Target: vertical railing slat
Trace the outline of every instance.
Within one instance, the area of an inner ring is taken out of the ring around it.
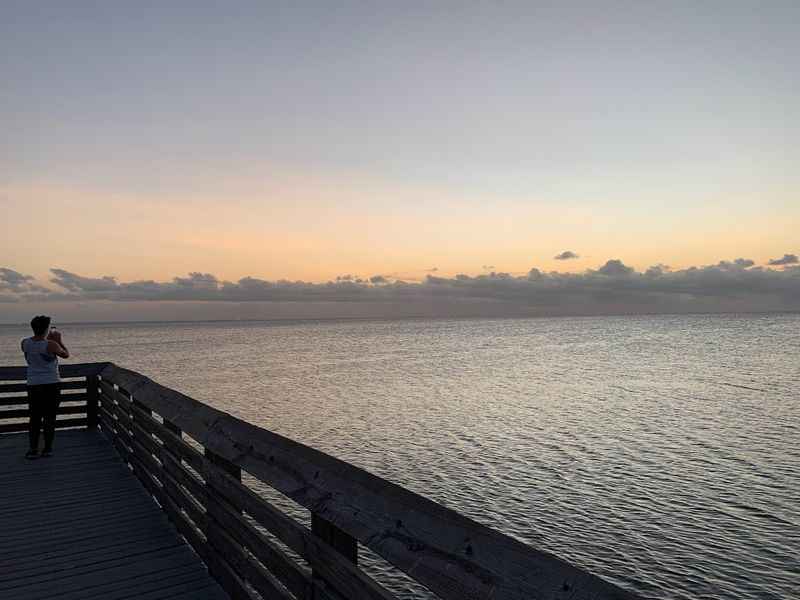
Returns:
[[[99,384],[97,375],[88,375],[86,378],[87,400],[87,429],[96,429],[98,422],[98,388]]]

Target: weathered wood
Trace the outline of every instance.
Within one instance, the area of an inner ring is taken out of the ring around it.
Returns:
[[[104,433],[82,429],[64,432],[57,436],[56,457],[48,460],[27,461],[22,457],[28,444],[26,435],[0,436],[0,485],[2,500],[0,504],[0,597],[27,600],[57,597],[61,600],[78,600],[101,597],[105,600],[190,597],[222,600],[227,597],[169,522],[166,517],[114,451]],[[107,411],[100,414],[100,420],[115,419]]]
[[[167,420],[164,420],[163,424],[166,429],[167,429],[177,436],[177,437],[181,437],[182,433],[179,427]]]
[[[358,554],[357,541],[330,522],[321,517],[315,513],[312,513],[312,532],[323,540],[341,554],[352,563],[357,564],[358,560]]]
[[[0,406],[6,406],[27,405],[29,401],[29,397],[27,395],[20,395],[8,396],[0,397]]]
[[[202,468],[203,476],[212,488],[229,503],[238,509],[245,511],[257,522],[307,561],[313,569],[319,572],[325,580],[334,582],[336,587],[345,597],[369,600],[389,600],[395,597],[311,531],[283,513],[241,483],[229,476],[215,465],[206,460]]]
[[[216,517],[228,533],[234,532],[238,534],[238,543],[245,545],[294,593],[300,598],[310,598],[312,585],[308,574],[236,513],[222,508],[227,499],[220,499],[213,488],[208,488],[179,464],[183,459],[199,473],[214,472],[230,483],[235,483],[242,491],[250,492],[239,481],[240,469],[223,460],[205,456],[176,436],[167,426],[157,422],[106,383],[103,389],[103,395],[114,394],[119,402],[126,403],[132,414],[123,413],[122,407],[116,403],[109,409],[115,413],[114,425],[119,426],[120,422],[126,427],[130,427],[142,437],[147,433],[157,435],[164,444],[158,455],[166,471],[207,507],[211,507]],[[394,597],[350,564],[333,549],[328,547],[300,525],[273,508],[269,507],[274,517],[296,530],[299,541],[294,548],[304,555],[306,548],[313,564],[325,563],[323,571],[330,580],[336,581],[339,585],[356,593],[352,598],[379,598],[383,600]],[[315,591],[320,598],[335,598],[335,594],[323,585]],[[263,505],[268,503],[250,491],[251,500]],[[153,453],[159,450],[155,442],[145,442]],[[104,418],[111,419],[111,412],[101,408]],[[262,518],[260,522],[265,526],[273,523]],[[254,510],[254,518],[258,518],[260,511]],[[123,432],[123,438],[130,440],[128,433]],[[231,520],[231,515],[236,515],[239,520]],[[345,574],[341,575],[343,565]]]
[[[28,418],[30,413],[28,407],[23,409],[18,409],[0,410],[0,420],[4,420],[24,418]],[[86,405],[72,405],[70,406],[59,406],[56,412],[57,415],[78,414],[87,414],[87,409]]]
[[[74,418],[72,419],[66,419],[56,420],[55,429],[62,429],[78,427],[85,427],[87,423],[86,418]],[[22,432],[28,430],[28,422],[22,423],[8,423],[0,424],[0,433],[5,433]]]
[[[133,405],[141,409],[141,411],[145,413],[149,416],[151,416],[153,411],[145,405],[133,398],[132,403]]]
[[[95,429],[98,423],[99,381],[97,375],[89,375],[87,378],[86,390],[87,388],[87,428],[91,429]]]
[[[27,392],[27,383],[0,383],[0,394],[16,393],[21,392]],[[59,387],[60,390],[82,390],[86,388],[86,384],[84,380],[79,380],[77,381],[64,381],[60,382]]]
[[[150,438],[150,434],[157,434],[161,440],[172,440],[173,447],[176,441],[185,447],[182,453],[199,453],[187,444],[179,441],[172,430],[151,418],[135,402],[132,406],[134,439],[133,446],[146,439],[147,450],[157,456],[161,461],[164,473],[158,475],[168,493],[176,503],[189,513],[190,518],[208,534],[210,542],[229,564],[233,558],[237,563],[231,565],[240,577],[247,579],[258,591],[271,593],[275,597],[285,597],[285,593],[276,588],[269,575],[242,551],[239,545],[245,545],[245,540],[251,543],[250,551],[269,567],[276,571],[293,592],[300,592],[307,598],[311,589],[309,577],[299,567],[252,527],[235,509],[225,507],[223,499],[217,497],[212,488],[208,488],[182,467],[179,456],[173,455],[168,446],[160,447]],[[209,451],[203,458],[237,481],[241,476],[241,469]],[[182,485],[210,511],[210,521],[202,515],[199,507],[181,491],[178,484]],[[143,456],[142,460],[151,472],[156,469],[156,465]]]
[[[635,596],[548,553],[535,549],[370,473],[311,448],[245,422],[156,383],[137,373],[111,365],[102,371],[103,378],[114,382],[142,403],[179,427],[210,451],[249,472],[353,537],[444,598],[512,599],[537,597],[583,599],[621,599]]]
[[[26,395],[20,395],[16,396],[0,397],[0,406],[23,405],[27,405],[29,401],[29,397]],[[61,403],[68,402],[86,402],[89,398],[87,393],[78,393],[74,394],[62,394],[58,397]]]
[[[219,524],[238,545],[245,547],[279,580],[298,598],[306,598],[311,596],[311,575],[309,571],[299,565],[247,521],[239,511],[216,493],[208,493],[204,499],[209,514],[215,522]]]
[[[110,411],[116,415],[118,423],[122,422],[130,427],[129,431],[122,427],[117,430],[117,434],[133,452],[128,452],[128,459],[134,466],[135,472],[167,512],[173,522],[189,542],[202,557],[222,586],[232,597],[250,600],[252,596],[243,582],[221,554],[218,548],[211,548],[211,542],[202,540],[194,527],[204,532],[208,531],[208,520],[201,507],[183,490],[175,479],[157,462],[153,455],[160,456],[161,448],[142,425],[161,427],[166,432],[166,428],[144,412],[143,408],[135,400],[129,406],[133,412],[127,415],[119,404],[109,404]],[[181,513],[181,509],[187,512],[186,517]]]
[[[204,455],[211,463],[215,465],[235,479],[241,480],[241,467],[231,462],[207,448],[204,448]]]
[[[98,381],[99,387],[101,394],[105,394],[109,399],[114,400],[116,391],[112,383],[105,379],[99,379]]]
[[[292,600],[293,597],[285,592],[274,583],[273,579],[266,569],[255,563],[227,532],[215,520],[210,520],[207,527],[209,541],[217,549],[220,554],[225,556],[226,561],[238,576],[249,583],[265,598],[272,600]]]
[[[59,365],[60,378],[72,378],[81,377],[89,375],[95,375],[99,373],[111,364],[107,362],[100,362],[96,363],[66,364]],[[27,377],[27,366],[0,366],[0,381],[24,381]]]
[[[167,454],[138,423],[134,422],[132,426],[133,437],[129,437],[126,431],[120,434],[128,438],[128,445],[132,447],[150,474],[158,478],[163,487],[175,503],[186,512],[188,516],[198,527],[202,531],[207,521],[202,505],[185,491],[181,486],[182,482],[190,483],[186,479],[173,476],[164,466],[164,460],[170,457],[160,458]],[[174,472],[180,474],[183,469],[179,466]],[[202,498],[195,490],[195,497],[202,500]],[[160,462],[156,462],[157,458]]]
[[[151,418],[140,418],[136,423],[151,434],[158,436],[168,450],[179,460],[183,460],[199,473],[201,473],[204,460],[204,455],[198,452],[198,451],[172,432],[167,427]],[[134,406],[131,411],[135,414],[140,410]],[[137,413],[142,417],[145,413]]]
[[[87,414],[86,418],[57,420],[57,428],[100,425],[142,482],[233,595],[250,598],[245,579],[266,590],[277,585],[274,576],[295,595],[322,593],[333,596],[332,587],[348,598],[388,598],[392,597],[356,567],[358,540],[445,599],[465,598],[501,600],[536,597],[610,600],[636,597],[547,553],[538,551],[420,496],[326,454],[247,423],[158,384],[138,374],[107,363],[88,365],[62,365],[62,377],[89,377],[86,382],[65,382],[85,386],[86,394],[64,395],[62,401],[76,403],[85,395],[86,405],[69,404],[62,414]],[[243,469],[312,511],[312,532],[291,520],[240,482]],[[0,419],[26,418],[25,397],[9,395],[23,391],[24,367],[0,368],[0,380],[20,382],[0,385],[0,406],[18,407],[0,413]],[[306,560],[327,585],[312,580],[309,588],[306,572],[241,516],[243,510]],[[0,431],[25,431],[28,423],[0,423]],[[205,456],[181,439],[184,432],[203,446]],[[70,509],[64,501],[65,513],[86,514],[87,507]],[[14,490],[15,470],[3,474]],[[47,519],[32,525],[34,530],[47,528]]]

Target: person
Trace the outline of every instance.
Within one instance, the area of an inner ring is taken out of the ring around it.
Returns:
[[[29,408],[29,449],[25,456],[31,460],[40,457],[38,449],[40,430],[43,425],[44,437],[44,446],[41,457],[52,457],[56,415],[60,401],[60,380],[58,364],[58,358],[69,358],[69,352],[65,346],[60,332],[51,327],[51,317],[40,315],[31,319],[31,326],[34,335],[21,341],[21,347],[27,363],[27,389]]]

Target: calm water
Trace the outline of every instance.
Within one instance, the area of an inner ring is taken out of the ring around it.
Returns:
[[[537,547],[543,548],[650,598],[800,598],[800,315],[770,316],[680,316],[507,320],[426,320],[358,322],[222,323],[61,326],[75,362],[110,360],[139,371],[210,404],[366,468]],[[18,341],[26,329],[0,326],[0,364],[19,364]],[[393,586],[410,597],[422,594],[395,577]],[[381,564],[371,564],[379,579],[391,577]]]

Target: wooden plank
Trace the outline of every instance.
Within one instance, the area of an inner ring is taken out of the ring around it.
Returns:
[[[29,525],[27,529],[23,528],[4,532],[3,538],[0,542],[0,548],[7,548],[12,547],[21,540],[29,539],[35,533],[45,533],[49,536],[56,535],[61,532],[72,532],[74,535],[75,527],[75,522],[62,522],[55,524],[37,526],[34,521],[28,521]],[[151,518],[157,514],[157,507],[147,506],[140,506],[124,512],[108,515],[94,516],[91,520],[93,526],[99,526],[116,522],[118,519],[123,518],[129,519],[135,517],[139,519],[144,517]]]
[[[27,392],[27,383],[0,383],[0,394],[5,394],[17,392]],[[60,390],[83,390],[86,388],[86,384],[85,380],[78,380],[74,381],[61,381],[59,387]]]
[[[30,413],[28,408],[20,409],[0,410],[0,420],[26,418],[28,418]],[[79,406],[59,406],[56,415],[77,414],[87,414],[87,405]]]
[[[31,546],[36,546],[39,539],[47,539],[54,543],[59,540],[66,541],[75,539],[80,532],[76,530],[75,522],[40,528],[30,528],[26,535],[19,530],[6,534],[0,542],[0,552],[4,554]],[[105,515],[91,519],[92,526],[98,530],[106,529],[111,530],[118,528],[124,529],[130,526],[132,522],[139,523],[157,518],[160,514],[156,504],[155,512],[149,508],[139,507],[123,514]]]
[[[49,488],[52,493],[57,495],[71,488],[81,486],[92,473],[104,473],[111,476],[118,471],[118,460],[115,456],[99,455],[95,458],[76,455],[71,456],[58,454],[59,449],[56,443],[55,452],[59,455],[52,460],[39,459],[46,463],[58,462],[58,466],[31,466],[30,471],[26,472],[17,465],[9,466],[0,477],[0,485],[5,489],[12,489],[21,494],[27,489],[36,490]],[[21,452],[15,458],[20,462],[30,463]]]
[[[164,511],[172,522],[195,550],[205,559],[208,553],[207,544],[187,518],[181,513],[180,509],[171,499],[162,488],[160,483],[155,479],[141,463],[138,457],[129,452],[128,459],[134,466],[134,472],[152,495],[156,498]]]
[[[35,490],[46,489],[63,491],[56,485],[70,487],[80,485],[86,477],[94,473],[112,474],[119,471],[114,456],[103,456],[95,458],[86,458],[77,456],[72,460],[58,461],[58,469],[54,471],[52,467],[32,466],[27,472],[18,467],[5,469],[0,479],[5,490],[17,488],[16,492],[22,492],[26,490]],[[21,452],[18,456],[18,460],[25,460]],[[50,463],[55,461],[40,459],[44,462]]]
[[[181,584],[165,587],[164,590],[168,592],[168,596],[159,595],[164,592],[151,592],[151,593],[112,599],[115,600],[163,600],[167,598],[170,600],[215,600],[228,599],[228,597],[216,583],[211,584],[200,582],[187,581]]]
[[[353,538],[328,521],[316,514],[312,512],[312,532],[322,539],[351,562],[357,565],[358,557],[357,541]]]
[[[59,370],[61,378],[72,378],[98,374],[112,363],[101,362],[97,363],[59,364]],[[27,375],[27,366],[0,366],[0,381],[22,381],[26,379]]]
[[[204,459],[203,455],[166,427],[151,418],[142,418],[137,420],[137,424],[150,433],[159,437],[167,449],[172,452],[175,456],[186,461],[194,470],[201,472]],[[136,415],[139,408],[134,406],[132,410]],[[144,417],[146,413],[138,413],[138,416]]]
[[[388,481],[321,452],[250,424],[156,383],[137,373],[111,365],[101,372],[103,379],[112,381],[150,409],[176,425],[211,451],[265,482],[328,521],[446,599],[470,598],[499,600],[538,597],[558,598],[568,594],[571,599],[632,599],[636,596],[550,554],[533,548]]]
[[[164,420],[163,424],[166,429],[167,429],[178,437],[181,437],[182,433],[179,427],[167,420]]]
[[[306,598],[311,596],[311,572],[299,565],[256,529],[234,508],[211,491],[205,499],[207,510],[217,524],[234,540],[236,545],[246,547],[279,580],[298,598]],[[243,575],[250,580],[249,575]],[[242,560],[240,556],[237,560]]]
[[[147,481],[145,485],[154,493],[172,521],[203,559],[212,574],[231,597],[237,600],[254,600],[242,581],[225,561],[214,552],[207,541],[203,540],[177,506],[152,478],[142,466],[138,470]],[[139,463],[138,457],[133,456],[132,461]]]
[[[72,432],[64,432],[59,438],[61,441],[62,446],[79,447],[108,447],[108,443],[102,436],[90,435],[85,431],[74,431]],[[27,443],[27,436],[18,434],[7,434],[0,436],[0,456],[6,450],[12,450],[24,449],[24,444]]]
[[[155,598],[162,600],[173,597],[173,590],[180,589],[181,584],[189,589],[202,589],[206,587],[215,585],[208,575],[203,565],[199,562],[177,567],[172,567],[137,576],[134,580],[127,579],[111,582],[105,582],[98,586],[70,593],[59,595],[56,600],[88,600],[92,599],[113,600],[122,600],[131,599],[142,600]]]
[[[134,539],[138,536],[147,538],[167,531],[176,536],[177,532],[162,513],[163,518],[149,519],[145,522],[139,520],[131,521],[119,520],[114,522],[112,526],[93,528],[91,532],[74,532],[68,537],[43,536],[5,551],[0,557],[5,565],[13,566],[13,561],[35,560],[50,553],[66,553],[88,551],[103,547],[111,541],[123,543],[127,540]]]
[[[237,575],[252,585],[263,597],[278,600],[292,600],[292,596],[283,591],[274,581],[272,576],[262,567],[251,560],[234,539],[225,532],[222,526],[210,520],[207,525],[207,534],[209,540],[220,556],[224,556],[225,560]]]
[[[5,584],[0,583],[0,596],[4,591],[13,596],[15,600],[25,600],[42,597],[42,593],[50,595],[55,588],[61,593],[91,589],[107,582],[120,581],[167,568],[188,565],[193,563],[197,560],[185,546],[180,546],[150,553],[146,561],[130,561],[125,558],[110,560],[99,569],[96,564],[76,569],[67,577],[55,573],[42,575],[35,578],[27,578],[23,581],[9,582]]]
[[[106,395],[106,397],[112,400],[115,400],[116,390],[113,385],[110,381],[102,378],[98,380],[100,392]]]
[[[76,496],[68,496],[60,495],[52,497],[35,496],[28,502],[0,506],[0,519],[8,518],[16,513],[34,512],[40,510],[59,511],[78,504],[85,506],[103,505],[118,498],[131,496],[130,488],[121,489],[113,488],[105,490],[99,490],[93,488],[91,495],[84,492]]]
[[[26,393],[25,395],[4,396],[0,396],[0,406],[8,406],[27,405],[29,401],[29,398]]]
[[[394,596],[312,532],[274,507],[240,482],[232,478],[212,463],[206,461],[203,466],[203,476],[213,489],[235,507],[246,512],[255,520],[307,561],[313,569],[319,572],[325,580],[333,582],[345,597],[369,600],[390,600]]]
[[[155,551],[184,546],[183,542],[173,534],[159,536],[153,536],[123,545],[112,546],[83,553],[73,553],[37,561],[30,560],[23,564],[18,564],[14,570],[0,575],[0,584],[19,580],[31,577],[37,577],[43,574],[57,574],[68,577],[73,570],[91,566],[99,566],[106,562],[113,560],[137,558]]]
[[[0,442],[0,486],[4,498],[0,506],[0,597],[12,597],[16,600],[40,598],[115,600],[138,597],[143,590],[163,598],[179,597],[194,589],[196,598],[227,598],[208,573],[199,557],[191,551],[162,511],[113,450],[112,442],[101,434],[75,430],[62,433],[65,452],[51,461],[24,461],[21,454],[28,442],[25,435],[6,435]],[[150,454],[143,444],[131,441],[135,454]],[[135,455],[129,455],[134,468],[143,472],[143,462]],[[164,550],[173,550],[175,555],[163,554]]]
[[[96,429],[98,424],[99,381],[97,375],[88,375],[87,380],[87,429]]]
[[[241,481],[241,467],[234,464],[223,457],[218,455],[205,447],[204,452],[205,458],[213,464],[225,472],[234,479]]]
[[[120,539],[94,541],[94,545],[78,547],[63,545],[37,554],[25,556],[15,556],[4,560],[0,566],[0,580],[10,579],[24,572],[37,570],[46,571],[58,567],[65,562],[81,561],[92,562],[99,558],[104,558],[118,552],[128,552],[148,542],[155,541],[162,543],[178,544],[183,543],[174,531],[164,529],[154,533],[136,536],[130,535]]]
[[[84,519],[95,523],[107,517],[115,518],[121,514],[132,514],[137,511],[148,512],[157,509],[149,499],[137,496],[133,498],[123,495],[122,497],[110,499],[100,507],[93,505],[76,504],[57,511],[32,511],[27,514],[17,514],[12,522],[5,525],[3,532],[4,541],[17,537],[17,533],[31,533],[37,529],[48,529],[52,532],[56,527],[74,528],[75,524]]]
[[[27,405],[29,402],[29,398],[27,394],[15,394],[17,395],[5,396],[0,396],[0,406],[6,406]],[[87,392],[77,392],[79,393],[59,394],[59,401],[62,403],[67,402],[71,403],[80,402],[86,402],[89,398]]]
[[[74,418],[72,419],[57,419],[55,425],[55,429],[61,429],[79,427],[85,427],[87,423],[87,418]],[[22,432],[28,430],[28,422],[22,423],[6,423],[0,424],[0,433]]]

